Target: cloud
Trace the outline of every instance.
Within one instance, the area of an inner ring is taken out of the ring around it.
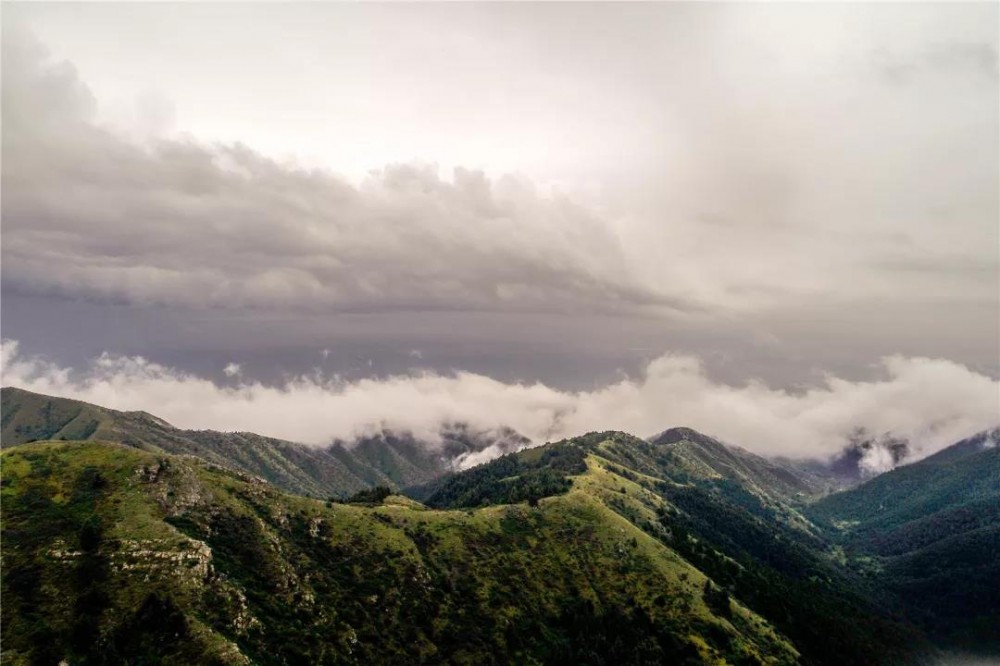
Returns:
[[[230,362],[224,367],[223,372],[227,377],[234,378],[238,377],[242,375],[242,368],[240,364],[234,362]]]
[[[508,426],[539,443],[595,430],[617,429],[647,437],[670,426],[688,426],[761,454],[819,458],[837,453],[858,430],[909,440],[911,459],[923,457],[968,435],[1000,424],[1000,383],[953,362],[937,359],[892,357],[881,360],[882,376],[879,380],[852,382],[830,376],[821,384],[799,392],[780,391],[758,382],[732,385],[711,380],[695,357],[665,355],[651,362],[641,377],[625,379],[593,391],[561,392],[541,384],[510,384],[472,373],[437,374],[426,372],[350,382],[316,375],[299,377],[275,388],[242,377],[237,386],[225,386],[136,357],[101,355],[86,370],[76,373],[36,357],[22,356],[15,341],[3,342],[3,383],[37,392],[75,398],[118,409],[151,411],[180,427],[243,430],[314,444],[376,432],[383,428],[409,432],[434,443],[445,425],[460,422],[484,431]],[[872,459],[865,463],[873,469],[885,467],[885,461]]]
[[[186,137],[140,139],[110,130],[101,121],[95,96],[69,63],[50,60],[16,23],[4,26],[3,277],[4,290],[124,303],[210,309],[293,309],[307,312],[461,310],[644,313],[725,313],[796,307],[822,299],[833,307],[854,301],[972,301],[995,314],[996,288],[982,273],[997,271],[997,87],[983,72],[996,67],[996,45],[964,37],[966,23],[932,49],[922,29],[899,30],[896,13],[876,9],[872,18],[836,9],[826,21],[791,10],[744,8],[705,16],[685,28],[705,37],[703,45],[674,42],[644,28],[661,9],[652,6],[603,30],[608,17],[587,11],[581,19],[601,26],[607,52],[618,54],[603,67],[592,68],[572,32],[552,35],[552,48],[569,59],[568,70],[540,68],[538,85],[568,80],[592,93],[621,89],[631,122],[588,116],[588,106],[575,99],[580,117],[548,119],[546,127],[605,127],[611,137],[630,127],[629,146],[648,145],[646,153],[622,155],[622,172],[595,167],[590,174],[609,195],[593,204],[542,191],[526,178],[459,168],[443,175],[434,165],[399,163],[378,167],[358,186],[327,172],[267,157],[240,143],[210,143]],[[504,10],[501,23],[524,37],[519,62],[542,40],[515,10]],[[144,96],[148,126],[176,123],[168,100]],[[838,41],[841,29],[868,21],[896,39],[862,33],[856,47]],[[887,69],[915,70],[904,87],[884,84]],[[747,28],[747,39],[725,41],[732,20]],[[431,77],[447,95],[451,71],[443,67]],[[536,11],[539,18],[561,24],[555,9]],[[711,61],[714,73],[706,80],[696,66]],[[662,72],[644,60],[674,63]]]
[[[366,386],[314,379],[293,381],[281,391],[239,377],[248,400],[282,403],[294,393],[316,410],[334,397],[343,410],[325,420],[289,403],[289,422],[244,414],[245,403],[196,377],[133,358],[106,357],[126,369],[107,377],[146,377],[212,397],[219,414],[199,414],[178,395],[175,416],[180,422],[249,427],[315,442],[390,417],[420,430],[458,414],[483,423],[509,423],[537,438],[617,426],[642,434],[679,422],[767,451],[832,450],[858,424],[876,434],[908,428],[936,443],[983,417],[981,376],[958,364],[918,357],[953,357],[995,374],[998,325],[998,102],[995,6],[879,5],[665,5],[629,8],[507,5],[440,9],[431,23],[396,9],[292,9],[295,41],[274,21],[245,21],[266,43],[171,9],[169,23],[146,8],[120,20],[95,9],[70,11],[69,31],[52,46],[79,61],[91,89],[70,63],[52,57],[22,29],[36,9],[6,10],[3,31],[3,293],[30,302],[4,332],[56,353],[112,347],[158,355],[149,337],[112,342],[105,323],[135,317],[137,336],[157,327],[160,347],[221,354],[197,365],[213,375],[236,347],[247,365],[279,348],[335,349],[325,368],[352,357],[330,330],[365,339],[393,335],[393,350],[423,349],[426,365],[450,366],[445,346],[474,367],[561,382],[539,361],[527,372],[511,361],[558,347],[578,369],[600,356],[611,366],[624,348],[686,349],[694,354],[653,360],[642,376],[581,394],[538,384],[506,384],[468,373],[395,376]],[[216,142],[183,134],[190,120],[230,115],[249,140],[309,135],[316,120],[329,131],[320,153],[351,153],[350,163],[378,154],[381,166],[360,183],[274,157],[236,141]],[[528,153],[545,162],[539,180],[382,159],[416,134],[431,161],[454,145],[501,145],[515,166]],[[832,377],[803,392],[713,381],[696,358],[729,358],[727,377],[755,376],[786,363],[795,381],[817,366],[860,377],[866,360],[894,352],[877,368],[884,380],[852,383]],[[132,128],[108,125],[106,93],[136,83],[140,95]],[[326,25],[359,20],[378,28],[360,43],[330,42]],[[206,67],[201,49],[230,53],[240,72]],[[52,326],[91,307],[102,325]],[[472,387],[507,411],[493,415],[461,393]],[[485,344],[466,345],[475,318],[491,321]],[[76,23],[127,35],[131,48],[96,37]],[[973,393],[969,405],[934,385],[938,376]],[[356,363],[384,371],[386,361],[366,346]],[[363,117],[340,123],[323,112],[351,106]],[[294,45],[279,63],[260,43]],[[574,196],[552,193],[539,182],[567,182]],[[204,38],[209,32],[240,37],[226,47]],[[71,343],[51,343],[55,328],[73,331]],[[369,396],[382,396],[400,412],[389,416]],[[373,315],[367,330],[340,313]],[[73,310],[63,300],[98,301]],[[177,81],[193,82],[173,101]],[[222,8],[207,21],[230,21]],[[386,149],[365,154],[365,140]],[[400,34],[386,49],[380,35]],[[431,406],[425,418],[406,409]]]
[[[382,167],[357,188],[329,173],[276,162],[238,144],[212,145],[181,139],[138,144],[98,126],[94,117],[94,99],[69,64],[41,60],[39,47],[18,34],[5,34],[4,83],[3,277],[5,289],[149,305],[177,305],[199,308],[289,308],[307,310],[477,309],[520,310],[593,308],[609,310],[671,303],[667,295],[639,283],[630,272],[613,225],[565,198],[540,196],[530,184],[509,175],[492,181],[480,172],[458,168],[447,180],[432,166],[399,164]]]
[[[875,445],[866,451],[859,462],[859,468],[864,476],[870,476],[876,475],[893,469],[897,463],[893,458],[890,451],[883,446]]]

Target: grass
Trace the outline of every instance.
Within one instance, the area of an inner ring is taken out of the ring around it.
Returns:
[[[392,496],[376,508],[336,504],[288,494],[210,464],[100,443],[39,443],[2,453],[4,663],[24,663],[48,655],[77,661],[97,651],[141,650],[125,632],[144,634],[134,626],[152,595],[178,612],[185,639],[172,657],[180,662],[193,649],[222,663],[305,661],[312,663],[544,663],[563,660],[585,661],[593,654],[615,655],[623,662],[673,658],[679,663],[795,663],[798,653],[764,621],[736,603],[730,618],[716,616],[701,597],[705,576],[633,522],[653,520],[662,501],[645,486],[610,471],[611,462],[593,455],[567,494],[541,499],[538,506],[502,505],[474,509],[432,510],[407,498]],[[86,608],[94,590],[79,574],[89,565],[102,570],[101,599],[95,608]],[[87,524],[100,523],[99,544],[86,553]],[[92,623],[91,644],[70,639]],[[76,553],[59,559],[55,551]]]

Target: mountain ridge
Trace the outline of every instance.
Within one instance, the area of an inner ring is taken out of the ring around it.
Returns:
[[[13,387],[4,387],[0,392],[2,399],[2,429],[0,443],[4,447],[20,445],[33,440],[64,439],[68,441],[102,440],[121,443],[148,451],[192,455],[260,477],[291,492],[318,497],[345,496],[371,486],[384,485],[399,487],[427,481],[452,468],[465,457],[493,448],[502,453],[527,445],[530,441],[509,429],[475,431],[458,423],[443,428],[441,444],[423,442],[406,433],[383,431],[348,441],[338,440],[327,446],[312,446],[248,432],[228,432],[177,428],[165,420],[143,411],[119,411],[76,400],[44,395]]]

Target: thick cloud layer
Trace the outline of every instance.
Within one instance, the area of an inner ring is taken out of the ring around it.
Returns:
[[[385,72],[379,62],[379,85],[350,89],[387,113],[407,106],[414,79],[437,89],[441,108],[471,89],[483,94],[462,104],[470,117],[442,108],[451,125],[437,131],[443,154],[454,137],[497,131],[534,156],[541,136],[590,147],[576,169],[551,159],[575,183],[597,182],[588,206],[537,190],[527,179],[459,168],[444,177],[433,168],[406,163],[381,166],[358,187],[322,170],[309,170],[265,156],[241,143],[209,143],[178,134],[142,142],[102,125],[99,101],[68,63],[48,58],[14,20],[4,22],[3,275],[5,290],[174,307],[381,311],[430,309],[688,312],[735,313],[816,305],[849,310],[859,302],[940,308],[946,303],[974,304],[986,322],[996,311],[998,185],[996,36],[978,28],[991,14],[989,8],[675,8],[665,5],[614,12],[594,7],[435,11],[425,20],[405,10],[313,10],[318,21],[361,21],[364,26],[410,26]],[[483,114],[498,107],[484,92],[529,76],[531,91],[510,96],[516,109],[528,99],[551,102],[521,116],[489,115],[496,127],[484,126]],[[368,45],[330,55],[298,21],[303,61],[326,57],[337,69],[375,57]],[[431,44],[437,20],[468,39],[447,40],[423,66],[406,61]],[[275,92],[217,78],[210,83],[276,105]],[[422,131],[394,116],[375,126],[395,136]],[[224,21],[227,10],[256,26],[254,9],[233,8],[196,20]],[[178,44],[164,43],[157,60],[186,62]],[[289,41],[278,20],[268,38]],[[137,27],[148,9],[129,14]],[[576,29],[561,29],[568,11]],[[467,69],[448,66],[469,57]]]
[[[15,5],[3,10],[2,282],[6,335],[77,364],[102,349],[126,350],[129,356],[105,356],[82,376],[12,354],[6,374],[24,385],[120,407],[151,409],[181,425],[254,430],[317,443],[383,423],[431,434],[442,421],[464,420],[486,427],[510,425],[540,441],[596,428],[623,428],[643,435],[681,423],[766,452],[808,456],[835,451],[855,427],[905,437],[928,450],[995,421],[1000,327],[1000,153],[996,5],[637,4],[624,8],[601,5],[282,6],[238,4],[201,6]],[[275,376],[311,365],[323,348],[363,366],[349,382],[309,376],[276,384]],[[115,122],[115,95],[137,95],[137,123]],[[643,375],[595,389],[592,378],[643,363]],[[385,371],[383,348],[423,351]],[[135,353],[184,366],[191,374],[139,360]],[[415,376],[399,373],[417,361],[436,370]],[[50,57],[28,29],[44,33],[57,57]],[[544,372],[542,359],[559,352],[560,367]],[[815,381],[825,367],[849,378]],[[308,153],[310,166],[278,155]],[[772,384],[739,382],[764,375]],[[783,390],[806,380],[813,389]],[[359,379],[380,370],[394,377]]]
[[[282,165],[240,145],[205,145],[189,140],[165,140],[139,146],[94,124],[92,96],[68,64],[42,61],[39,47],[15,32],[5,36],[4,79],[3,278],[6,289],[152,305],[203,307],[325,310],[458,309],[616,308],[669,303],[667,296],[641,285],[632,275],[612,225],[565,199],[538,196],[529,184],[508,176],[491,183],[482,173],[458,169],[448,181],[430,167],[399,165],[385,167],[357,188],[329,174]]]
[[[103,355],[84,373],[74,373],[37,358],[20,356],[16,341],[4,341],[2,383],[44,393],[81,399],[117,409],[150,411],[180,427],[248,431],[316,444],[353,437],[384,427],[413,434],[433,442],[444,423],[464,422],[479,430],[510,426],[538,443],[594,430],[618,429],[648,436],[668,427],[686,425],[762,454],[817,458],[837,453],[860,428],[877,435],[909,439],[911,458],[925,456],[966,436],[1000,423],[1000,383],[948,361],[923,358],[883,358],[881,380],[855,383],[829,376],[823,384],[795,394],[756,383],[738,386],[710,381],[696,357],[664,356],[650,363],[642,377],[624,380],[590,392],[561,392],[539,384],[506,384],[481,375],[462,373],[447,376],[427,373],[351,382],[321,376],[301,377],[275,388],[239,377],[226,387],[137,358]]]

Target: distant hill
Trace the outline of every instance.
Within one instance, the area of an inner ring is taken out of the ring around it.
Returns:
[[[498,454],[524,447],[529,441],[508,429],[480,432],[459,424],[450,426],[441,433],[442,443],[421,442],[410,435],[386,431],[351,442],[339,441],[328,447],[316,447],[245,432],[226,432],[180,429],[146,412],[122,412],[79,401],[42,395],[7,386],[0,391],[2,397],[0,445],[8,447],[39,440],[94,441],[113,442],[156,453],[197,456],[202,459],[259,477],[290,492],[317,497],[344,496],[373,485],[405,486],[428,481],[453,468],[468,456],[492,447]]]
[[[801,500],[830,492],[835,487],[828,478],[788,462],[763,458],[740,448],[724,444],[720,441],[687,428],[671,428],[652,438],[651,442],[662,449],[660,463],[674,478],[698,478],[702,479],[727,478],[738,480],[749,489],[775,499]]]
[[[923,463],[934,464],[940,464],[955,461],[968,456],[981,453],[982,451],[1000,446],[1000,426],[978,433],[936,453],[924,459]]]
[[[1000,448],[991,442],[986,432],[960,442],[918,462],[902,466],[874,478],[854,488],[823,498],[811,507],[810,514],[837,520],[858,523],[851,528],[855,534],[884,533],[918,519],[926,519],[940,511],[1000,495]]]
[[[0,441],[5,448],[37,440],[91,440],[112,442],[151,452],[190,455],[259,477],[291,492],[322,497],[353,492],[369,486],[371,482],[357,473],[362,468],[370,478],[385,482],[386,478],[359,461],[353,469],[340,458],[325,450],[251,433],[183,430],[145,412],[121,412],[78,401],[41,395],[15,388],[4,387],[2,391],[2,411]]]

